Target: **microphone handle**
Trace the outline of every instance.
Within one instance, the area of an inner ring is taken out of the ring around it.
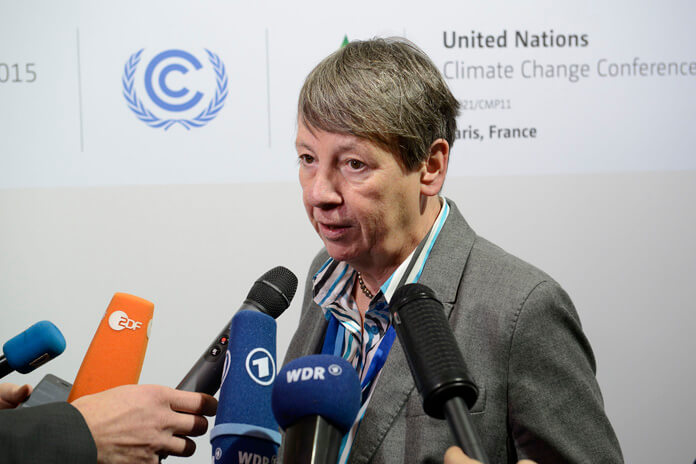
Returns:
[[[229,331],[230,321],[225,328],[217,336],[206,351],[201,356],[175,389],[184,391],[204,393],[214,396],[220,387],[225,358],[229,341]]]
[[[2,378],[14,371],[15,370],[10,367],[9,363],[6,358],[5,355],[0,355],[0,378]]]
[[[477,431],[471,421],[466,403],[461,397],[453,397],[445,402],[444,407],[445,415],[455,439],[458,444],[468,456],[485,464],[489,462],[484,450],[480,443]]]
[[[319,415],[305,417],[295,424],[287,428],[285,432],[283,459],[283,464],[333,464],[337,462],[340,445],[343,435],[339,429]]]
[[[212,396],[219,390],[222,382],[222,375],[229,339],[229,331],[232,320],[231,318],[226,325],[177,386],[176,389],[178,390],[202,393],[206,393]],[[250,310],[267,314],[267,310],[259,303],[251,299],[246,298],[237,312],[244,310]]]

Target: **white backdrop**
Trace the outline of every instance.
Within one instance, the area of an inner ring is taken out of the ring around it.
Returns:
[[[690,2],[613,2],[609,5],[559,5],[539,0],[516,6],[497,2],[340,2],[247,3],[231,2],[65,2],[0,0],[0,273],[1,343],[38,320],[50,319],[63,330],[69,346],[63,355],[29,376],[11,375],[7,381],[37,383],[47,371],[72,381],[110,297],[118,290],[153,300],[156,316],[140,383],[175,385],[243,299],[255,278],[276,265],[286,265],[299,276],[301,293],[307,266],[320,245],[305,218],[295,177],[294,124],[296,96],[306,73],[344,39],[403,34],[422,46],[449,78],[449,85],[466,107],[459,120],[462,138],[455,143],[445,194],[454,199],[477,232],[553,275],[572,296],[594,349],[607,412],[617,432],[627,463],[691,462],[696,458],[693,354],[696,212],[696,158],[693,154],[696,87],[691,65],[696,59],[692,23],[696,10]],[[162,62],[155,75],[169,63],[178,66],[161,81],[152,80],[156,95],[172,104],[188,101],[199,90],[203,99],[185,112],[166,112],[151,99],[144,81],[147,65],[165,50],[185,50],[200,63],[200,70],[183,58]],[[279,320],[278,349],[281,358],[298,321],[299,297]],[[186,129],[180,121],[166,129],[149,127],[131,108],[123,93],[141,103],[141,117],[152,121],[210,119],[201,127]],[[535,138],[499,139],[491,136],[490,128],[536,128]],[[547,77],[569,64],[587,65],[587,78]],[[554,46],[523,47],[517,34],[533,36],[554,36]],[[171,458],[167,462],[208,463],[211,448],[204,437],[195,456],[187,460]],[[654,63],[653,75],[605,76],[614,62],[633,75]],[[659,63],[676,63],[677,75],[658,75]],[[470,47],[450,47],[452,35],[468,37]],[[209,103],[227,90],[222,105],[206,113]],[[541,76],[528,77],[532,61],[544,66]],[[558,47],[574,35],[587,46]],[[164,96],[164,89],[189,91],[181,97]],[[124,88],[125,70],[132,72],[132,87]],[[455,77],[454,66],[470,73],[468,78]],[[139,63],[128,60],[141,49]],[[205,49],[220,59],[216,67]],[[484,47],[488,35],[496,47]]]

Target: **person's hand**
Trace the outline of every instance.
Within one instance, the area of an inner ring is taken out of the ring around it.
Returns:
[[[28,398],[32,391],[32,387],[29,385],[23,385],[21,386],[9,383],[0,383],[0,409],[12,409],[17,407],[22,402]]]
[[[454,446],[448,449],[445,454],[444,459],[444,464],[482,464],[478,461],[470,458],[458,447]],[[518,464],[537,464],[533,461],[524,459],[518,462]]]
[[[211,416],[215,414],[217,407],[217,400],[209,395],[175,390],[167,387],[155,385],[126,385],[76,399],[72,404],[83,416],[96,443],[98,464],[147,463],[158,464],[160,456],[172,455],[179,456],[191,456],[195,450],[195,443],[186,436],[198,436],[206,433],[208,422],[203,415]]]

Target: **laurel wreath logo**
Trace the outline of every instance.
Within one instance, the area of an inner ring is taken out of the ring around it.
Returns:
[[[216,76],[216,93],[209,103],[198,115],[191,119],[162,119],[158,117],[145,107],[142,101],[138,97],[134,85],[134,76],[144,48],[138,51],[130,56],[124,67],[124,73],[122,77],[123,93],[129,107],[136,115],[142,121],[154,128],[163,128],[167,130],[175,124],[179,124],[189,130],[193,127],[202,127],[215,118],[224,105],[228,92],[228,80],[224,64],[218,56],[209,50],[205,49]]]

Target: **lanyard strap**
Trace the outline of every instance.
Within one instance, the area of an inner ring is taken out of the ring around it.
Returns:
[[[327,312],[328,320],[328,326],[325,332],[325,336],[321,354],[329,354],[336,355],[340,357],[341,353],[336,354],[335,346],[337,345],[337,334],[340,324],[335,316],[330,312]]]
[[[369,391],[369,387],[383,367],[396,337],[396,333],[394,327],[390,326],[385,333],[382,339],[377,347],[367,371],[361,383],[361,390],[364,392]],[[321,354],[331,354],[337,356],[342,357],[343,345],[345,334],[345,329],[335,316],[331,313],[327,313],[330,315]]]
[[[385,363],[394,341],[396,335],[394,327],[390,326],[379,344],[368,368],[368,370],[361,384],[361,389],[365,392],[382,368]]]

